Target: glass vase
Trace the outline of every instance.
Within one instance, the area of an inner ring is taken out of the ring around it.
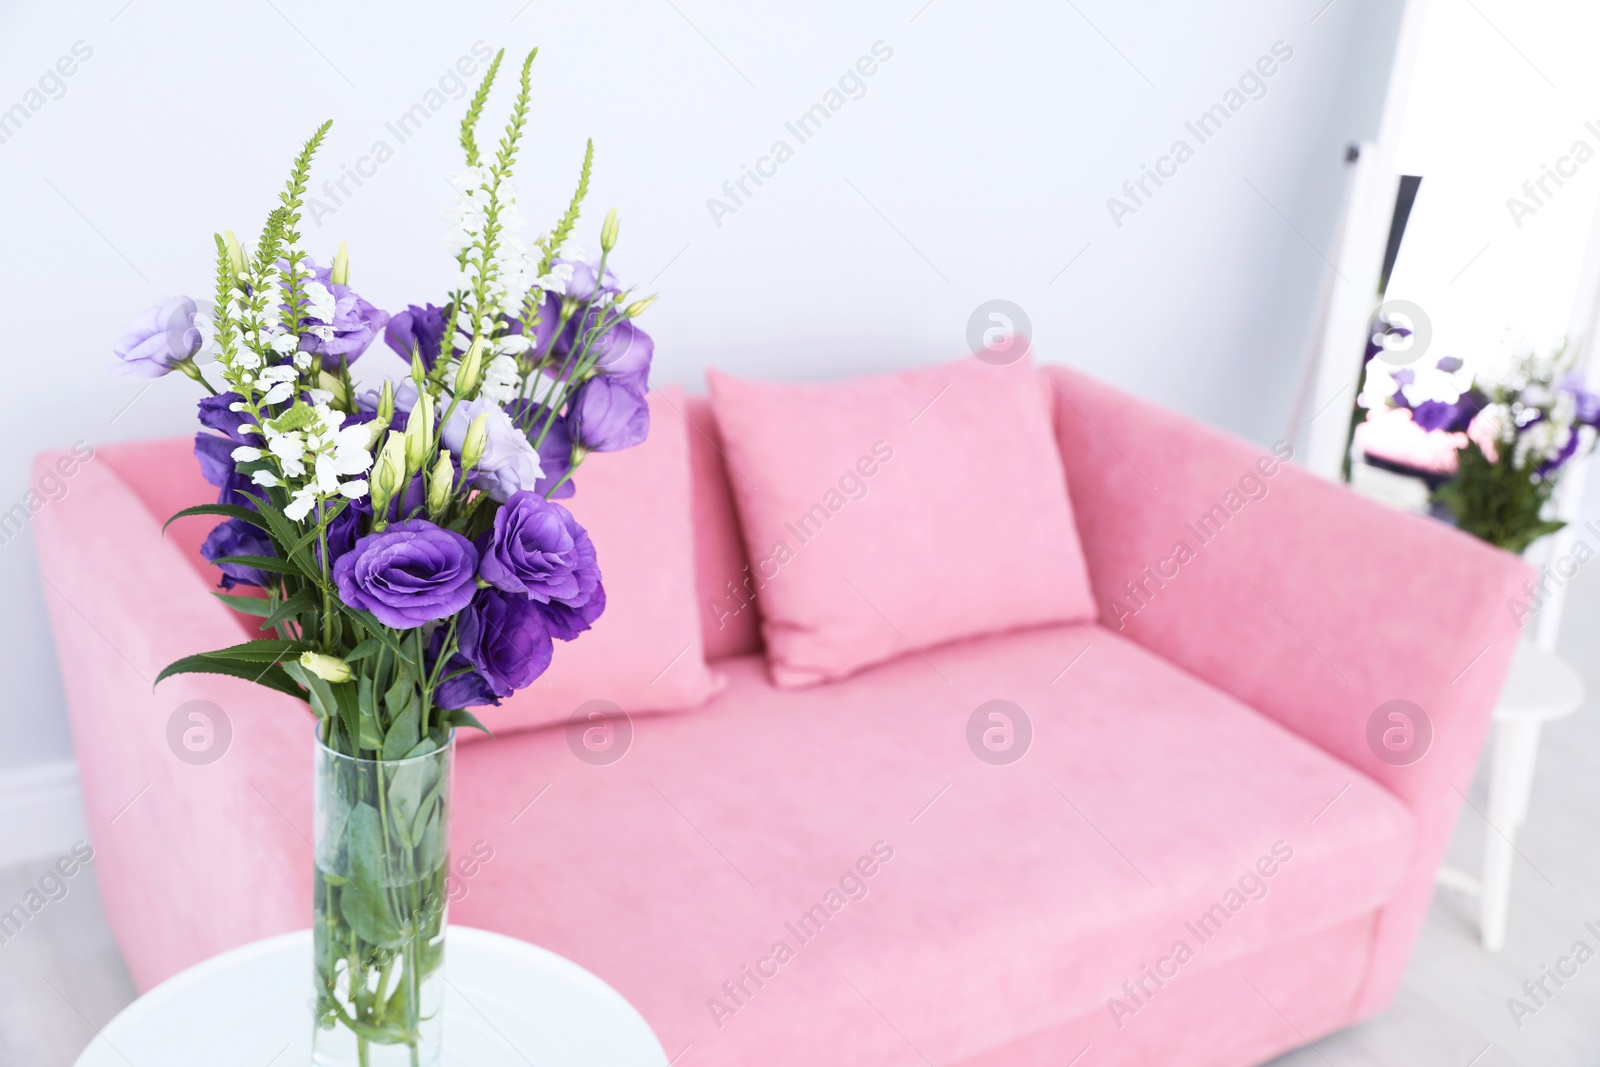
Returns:
[[[443,747],[405,759],[375,760],[347,757],[316,741],[314,800],[314,1001],[313,1064],[317,1067],[439,1067],[441,1058],[450,790],[455,745],[453,735]]]

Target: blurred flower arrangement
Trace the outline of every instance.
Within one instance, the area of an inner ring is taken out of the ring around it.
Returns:
[[[554,640],[571,641],[591,627],[607,603],[595,545],[563,504],[586,455],[639,445],[650,430],[646,393],[653,343],[635,322],[654,298],[633,299],[607,267],[619,233],[616,211],[606,216],[594,262],[568,245],[588,189],[594,148],[588,144],[575,194],[553,230],[526,240],[511,180],[529,114],[529,73],[536,49],[522,65],[519,91],[494,152],[480,151],[475,132],[504,53],[494,57],[459,131],[467,168],[456,177],[449,241],[460,279],[441,305],[412,305],[392,316],[356,294],[344,245],[326,267],[311,260],[297,227],[309,170],[331,122],[307,140],[253,250],[226,231],[215,237],[216,285],[213,315],[181,296],[150,309],[115,348],[124,372],[154,377],[177,370],[205,386],[194,453],[219,499],[178,513],[222,517],[202,551],[222,572],[220,599],[259,621],[270,636],[179,659],[159,676],[198,671],[244,678],[308,702],[318,724],[316,939],[320,1063],[346,1062],[325,1030],[351,1037],[351,1061],[366,1067],[376,1047],[394,1047],[412,1067],[437,1058],[448,788],[453,727],[481,725],[468,708],[492,705],[533,683],[551,664]],[[349,369],[380,336],[409,370],[359,393]],[[197,354],[212,347],[215,363],[198,366]]]
[[[1563,471],[1572,460],[1593,450],[1600,421],[1600,397],[1587,391],[1563,348],[1550,355],[1522,354],[1501,375],[1473,375],[1457,357],[1443,357],[1430,368],[1404,368],[1390,373],[1396,387],[1388,406],[1408,411],[1412,422],[1423,431],[1453,435],[1455,448],[1455,472],[1433,492],[1433,502],[1448,511],[1459,528],[1493,544],[1519,554],[1541,537],[1563,528],[1564,522],[1547,517],[1547,505]]]

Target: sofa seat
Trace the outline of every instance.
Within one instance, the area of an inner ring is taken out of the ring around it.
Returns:
[[[1361,958],[1329,961],[1324,1001],[1351,1004],[1359,993],[1372,920],[1412,858],[1416,826],[1408,808],[1368,778],[1243,704],[1106,628],[1086,624],[1026,631],[914,652],[842,682],[805,690],[774,689],[758,656],[723,660],[727,691],[696,713],[635,718],[631,750],[607,767],[576,759],[566,729],[545,729],[461,747],[458,757],[454,853],[493,855],[457,884],[452,920],[499,930],[553,949],[601,975],[641,1010],[679,1065],[839,1063],[953,1064],[1102,1011],[1107,1032],[1161,1024],[1148,1016],[1185,1000],[1171,984],[1201,983],[1251,957],[1323,940]],[[980,703],[1010,700],[1030,719],[1033,741],[1019,762],[993,766],[968,748],[969,719]]]

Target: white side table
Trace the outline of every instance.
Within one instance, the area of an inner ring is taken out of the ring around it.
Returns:
[[[642,1016],[603,980],[559,955],[503,935],[452,924],[447,945],[444,1064],[449,1067],[666,1067],[668,1058]],[[260,941],[217,956],[171,978],[137,1000],[105,1027],[76,1062],[76,1067],[302,1067],[310,1063],[312,951],[309,930]]]
[[[1544,724],[1569,716],[1583,704],[1585,694],[1582,679],[1563,660],[1527,641],[1520,643],[1495,711],[1484,856],[1480,879],[1447,867],[1440,870],[1438,881],[1447,887],[1478,895],[1480,934],[1485,949],[1497,951],[1504,947],[1516,832],[1526,819],[1541,730]]]

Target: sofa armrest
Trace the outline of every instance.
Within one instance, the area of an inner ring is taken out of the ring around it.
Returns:
[[[1283,462],[1287,447],[1269,453],[1060,367],[1046,371],[1055,394],[1057,435],[1102,625],[1120,632],[1264,714],[1385,786],[1412,809],[1418,821],[1417,856],[1380,921],[1372,967],[1357,1018],[1387,1004],[1431,898],[1433,880],[1473,774],[1520,628],[1509,607],[1533,572],[1518,559],[1429,518],[1394,511]],[[1407,765],[1381,760],[1367,738],[1377,708],[1396,698],[1416,704],[1433,732],[1424,756]]]
[[[152,687],[160,668],[182,656],[248,639],[241,618],[223,605],[139,498],[100,454],[83,461],[54,452],[38,458],[36,472],[73,462],[66,494],[42,507],[32,523],[40,576],[56,642],[100,890],[107,918],[136,984],[142,991],[194,963],[245,942],[303,927],[310,912],[310,808],[312,716],[302,703],[239,679],[210,675],[180,675]],[[198,752],[181,738],[192,727],[192,741],[217,747]],[[188,718],[197,700],[204,719]]]

